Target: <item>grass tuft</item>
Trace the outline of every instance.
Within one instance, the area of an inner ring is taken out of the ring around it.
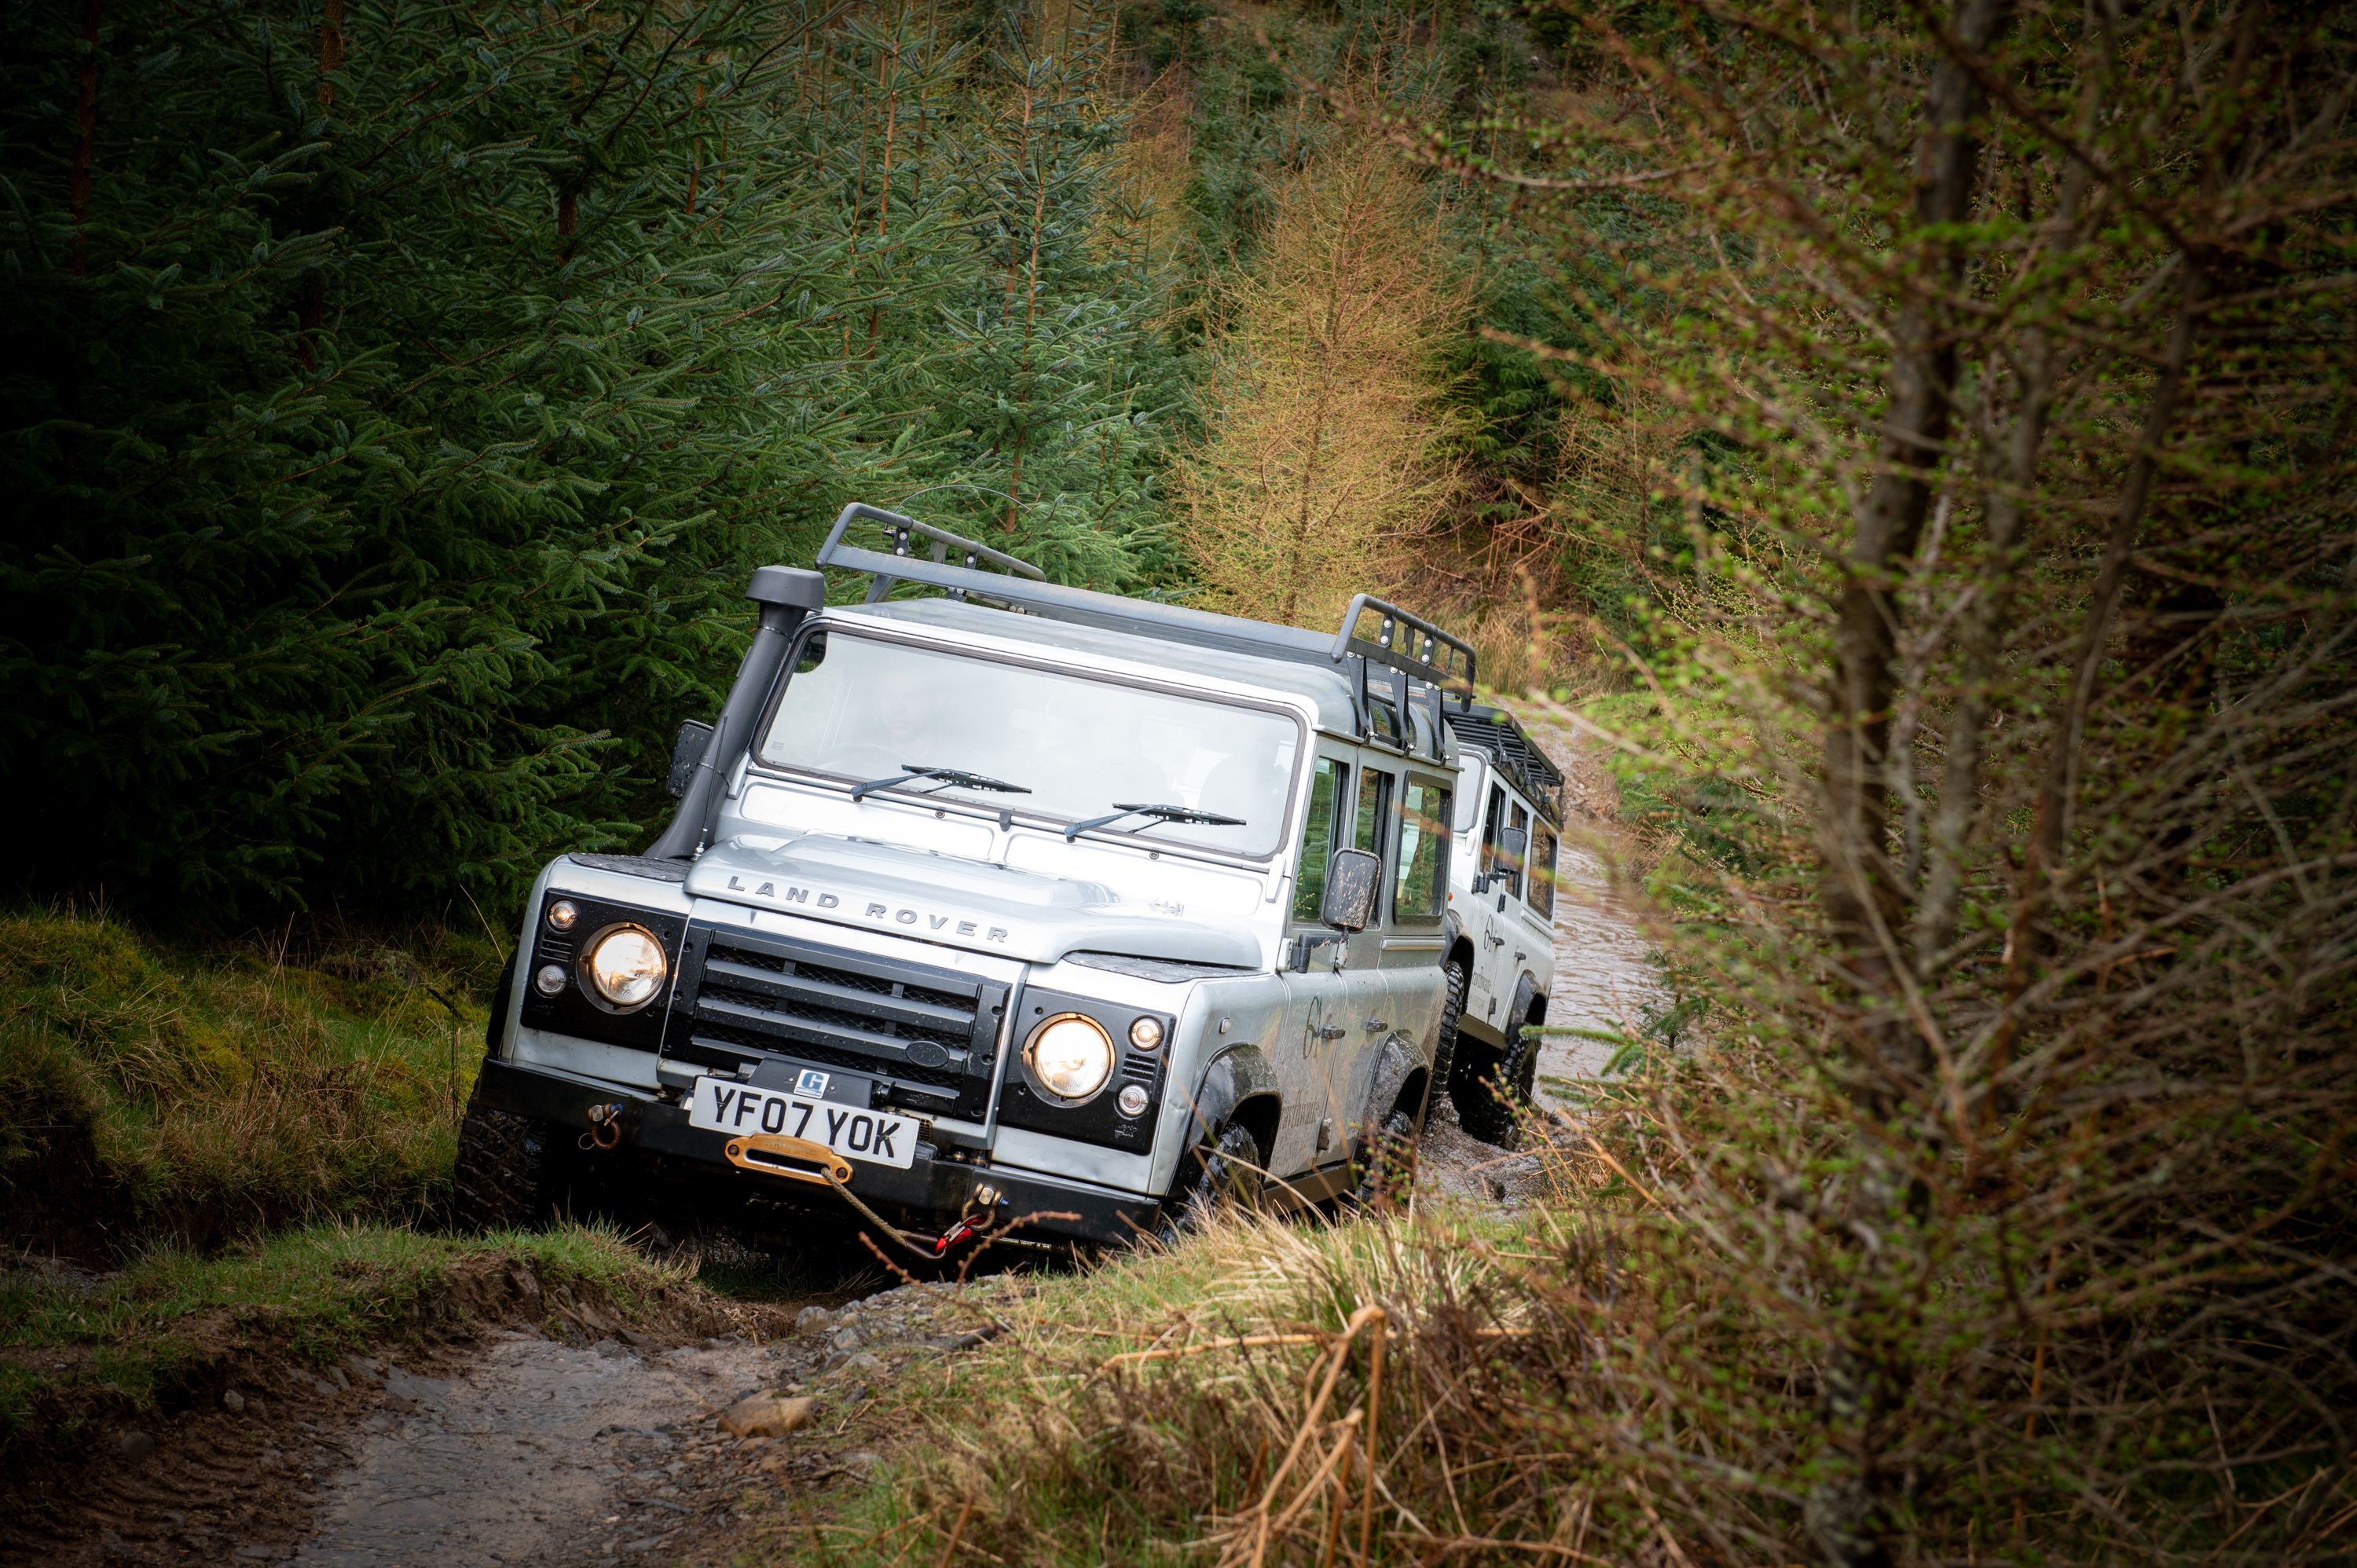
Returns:
[[[170,948],[98,913],[28,912],[0,918],[0,1194],[8,1240],[82,1253],[113,1253],[164,1232],[209,1240],[284,1220],[334,1215],[404,1217],[416,1213],[448,1173],[457,1118],[479,1058],[484,1010],[474,1001],[498,961],[488,947],[435,934],[419,939],[422,953],[380,940],[344,937],[301,954],[256,941]]]

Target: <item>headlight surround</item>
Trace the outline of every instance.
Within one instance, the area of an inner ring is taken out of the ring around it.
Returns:
[[[662,942],[643,927],[625,924],[608,928],[591,941],[581,963],[592,993],[608,1007],[618,1013],[636,1012],[659,995],[668,976],[668,963]]]
[[[1088,1100],[1101,1090],[1112,1074],[1115,1055],[1110,1036],[1097,1021],[1082,1013],[1068,1012],[1052,1015],[1033,1029],[1024,1047],[1024,1061],[1033,1081],[1055,1098],[1071,1104]]]

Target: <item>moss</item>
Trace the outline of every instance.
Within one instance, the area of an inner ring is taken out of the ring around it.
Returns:
[[[479,1059],[485,1007],[468,997],[487,988],[498,955],[434,930],[404,944],[343,935],[303,955],[257,943],[170,946],[102,915],[27,911],[0,918],[0,1174],[12,1240],[109,1251],[162,1230],[212,1240],[298,1216],[414,1214],[446,1179],[455,1146],[455,1122]]]

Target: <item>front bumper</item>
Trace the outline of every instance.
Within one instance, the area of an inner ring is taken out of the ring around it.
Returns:
[[[966,1210],[980,1186],[995,1187],[1003,1197],[993,1217],[1000,1224],[1030,1216],[1068,1215],[1075,1218],[1038,1219],[1019,1226],[1015,1234],[1033,1240],[1068,1239],[1100,1244],[1125,1244],[1151,1230],[1158,1207],[1153,1200],[1096,1186],[990,1165],[980,1155],[973,1163],[944,1158],[933,1144],[921,1141],[909,1169],[855,1162],[848,1187],[865,1202],[888,1211],[896,1209],[942,1230]],[[639,1090],[550,1069],[494,1058],[485,1060],[476,1090],[477,1102],[570,1129],[587,1130],[591,1108],[619,1104],[622,1144],[718,1169],[763,1197],[840,1205],[827,1188],[738,1169],[725,1157],[726,1134],[690,1126],[687,1110]]]

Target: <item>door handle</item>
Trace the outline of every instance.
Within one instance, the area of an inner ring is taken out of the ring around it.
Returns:
[[[1526,951],[1523,950],[1517,950],[1513,961],[1519,964],[1528,956]]]
[[[1387,1020],[1371,1019],[1362,1020],[1362,1027],[1369,1032],[1378,1031],[1387,1027]]]
[[[1485,940],[1491,947],[1495,948],[1504,945],[1505,939],[1497,935],[1485,933]]]
[[[1347,1031],[1340,1026],[1311,1027],[1308,1032],[1313,1036],[1321,1040],[1331,1040],[1340,1038]]]

